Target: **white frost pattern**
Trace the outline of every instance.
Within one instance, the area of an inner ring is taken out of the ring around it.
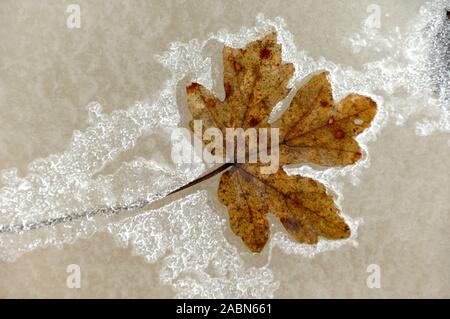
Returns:
[[[241,47],[270,30],[278,31],[278,40],[283,46],[283,60],[294,63],[296,70],[291,85],[295,85],[309,74],[324,69],[329,71],[336,101],[350,92],[356,92],[374,97],[380,108],[371,128],[357,138],[365,152],[364,159],[354,166],[319,171],[307,166],[286,168],[289,174],[300,174],[318,179],[335,193],[338,206],[343,202],[342,186],[345,181],[358,182],[358,177],[370,164],[368,145],[388,122],[403,125],[412,114],[420,115],[422,119],[417,123],[417,134],[428,135],[435,131],[449,132],[449,96],[448,74],[438,70],[448,70],[432,57],[439,57],[442,64],[443,45],[448,43],[448,25],[441,11],[449,1],[439,0],[425,4],[406,30],[395,30],[386,38],[376,31],[365,29],[361,34],[345,40],[356,50],[377,50],[386,54],[384,58],[367,63],[362,70],[357,70],[322,59],[313,60],[306,51],[298,50],[283,19],[277,18],[270,20],[259,14],[253,27],[243,27],[236,35],[223,31],[210,34],[205,41],[192,40],[188,43],[173,42],[166,53],[156,57],[172,74],[155,100],[135,104],[128,109],[115,111],[110,115],[104,114],[98,102],[88,105],[90,126],[85,132],[74,131],[71,143],[65,152],[31,162],[26,177],[18,177],[16,169],[3,170],[0,175],[5,186],[0,191],[0,224],[20,224],[64,216],[73,212],[120,204],[125,205],[144,199],[150,202],[195,178],[205,170],[205,164],[175,165],[166,152],[157,151],[147,158],[139,157],[123,163],[111,174],[102,174],[103,167],[118,159],[118,155],[133,149],[140,138],[170,150],[170,133],[180,122],[176,99],[176,86],[185,78],[200,82],[211,89],[213,85],[211,59],[204,56],[204,47],[213,39],[235,47]],[[50,245],[60,246],[99,231],[108,231],[119,240],[122,245],[133,244],[135,254],[144,255],[149,262],[164,259],[161,281],[172,286],[180,297],[272,297],[278,286],[268,265],[258,268],[250,267],[243,261],[237,248],[226,241],[224,233],[228,226],[206,203],[206,192],[198,192],[164,207],[113,223],[106,214],[18,234],[0,234],[0,259],[13,260],[25,252]],[[343,241],[322,241],[316,246],[303,245],[293,242],[285,232],[274,232],[269,243],[269,257],[271,249],[278,247],[288,254],[297,254],[308,257],[347,244],[356,245],[357,228],[361,221],[344,216],[352,229],[352,237]],[[279,102],[272,117],[286,106]],[[437,83],[442,86],[438,95],[432,88]],[[435,38],[440,31],[445,40],[436,42]]]
[[[162,283],[172,285],[180,298],[256,298],[273,297],[273,293],[278,287],[278,283],[274,282],[271,270],[266,267],[257,268],[253,267],[246,267],[236,248],[228,243],[225,237],[224,230],[227,221],[221,218],[207,204],[207,195],[206,191],[201,191],[174,202],[160,209],[148,211],[140,215],[126,219],[118,223],[109,225],[108,229],[118,240],[121,245],[126,246],[132,244],[134,253],[145,257],[148,262],[154,262],[164,257],[160,278]]]

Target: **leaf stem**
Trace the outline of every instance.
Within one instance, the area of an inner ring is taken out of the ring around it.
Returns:
[[[117,214],[123,211],[127,211],[135,209],[140,209],[153,202],[150,202],[146,200],[139,200],[127,205],[118,205],[110,207],[103,207],[79,213],[73,213],[61,217],[51,218],[37,222],[25,224],[9,224],[11,225],[0,224],[0,233],[9,233],[7,234],[18,233],[30,230],[39,229],[44,227],[51,226],[83,218],[92,217],[100,214],[109,215]],[[208,179],[231,167],[234,163],[229,162],[222,165],[210,172],[184,185],[160,198],[157,200],[160,200],[174,194],[191,187]]]
[[[188,183],[173,191],[165,196],[169,196],[176,193],[193,186],[210,178],[234,165],[234,163],[229,162],[231,163],[226,163],[215,169],[209,173],[198,178]]]

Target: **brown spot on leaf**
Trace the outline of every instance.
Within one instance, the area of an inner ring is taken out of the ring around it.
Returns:
[[[225,92],[226,97],[232,96],[231,95],[233,92],[233,86],[232,88],[231,84],[227,83],[226,82],[224,86]]]
[[[355,162],[359,160],[362,156],[362,153],[360,152],[355,152],[353,157],[353,161]]]
[[[329,107],[330,105],[328,101],[322,100],[320,102],[320,106],[323,107]]]
[[[193,91],[199,88],[201,86],[197,83],[194,82],[190,84],[187,87],[187,91]]]
[[[281,222],[287,230],[290,230],[295,231],[299,230],[301,226],[299,222],[297,220],[290,218],[281,218],[280,220]]]
[[[342,139],[344,138],[346,134],[345,133],[342,129],[338,128],[337,128],[333,130],[333,134],[336,139]]]
[[[239,62],[235,61],[233,63],[233,67],[236,72],[240,72],[242,68],[241,64]]]
[[[267,47],[263,47],[260,52],[260,58],[263,59],[267,59],[271,57],[271,52]]]
[[[255,118],[251,118],[249,123],[251,127],[254,127],[259,124],[259,120]]]
[[[216,105],[216,101],[214,99],[210,98],[206,100],[206,104],[210,107],[214,107]]]

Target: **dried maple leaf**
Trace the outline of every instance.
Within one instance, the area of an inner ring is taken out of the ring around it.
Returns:
[[[353,164],[362,157],[359,145],[353,138],[369,126],[376,112],[376,103],[369,98],[356,94],[351,94],[338,103],[333,102],[332,91],[326,72],[315,75],[298,90],[288,108],[275,123],[270,124],[268,119],[275,104],[284,99],[290,91],[286,86],[294,71],[293,65],[281,62],[281,47],[276,41],[276,33],[271,33],[261,39],[250,43],[243,49],[224,47],[223,53],[225,98],[223,101],[198,83],[193,83],[187,86],[188,105],[194,120],[202,120],[204,130],[213,126],[225,133],[225,128],[264,128],[274,127],[280,129],[280,165],[298,163],[313,163],[325,166],[337,166]],[[347,238],[350,234],[350,229],[340,215],[332,197],[326,193],[326,189],[320,182],[301,176],[289,176],[281,168],[275,174],[260,174],[261,163],[249,164],[232,163],[230,169],[222,174],[218,190],[218,197],[228,209],[231,228],[253,252],[261,252],[269,237],[269,226],[266,216],[269,211],[277,216],[285,228],[299,243],[317,244],[319,235],[329,239],[338,239]]]

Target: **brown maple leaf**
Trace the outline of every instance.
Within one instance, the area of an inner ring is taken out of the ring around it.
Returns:
[[[250,43],[243,49],[224,47],[223,54],[225,99],[221,100],[200,84],[194,83],[187,86],[188,104],[194,120],[202,120],[204,130],[213,127],[219,128],[224,134],[226,128],[280,128],[280,165],[299,163],[312,163],[330,167],[353,164],[362,157],[359,145],[353,138],[369,126],[376,112],[376,104],[371,98],[352,93],[338,103],[334,102],[327,72],[323,72],[311,77],[309,81],[298,90],[287,109],[278,120],[271,124],[268,119],[275,104],[284,99],[289,93],[287,85],[295,70],[292,64],[281,63],[281,46],[276,41],[276,33],[271,33],[261,39]],[[325,186],[310,178],[299,176],[289,176],[281,168],[275,174],[260,174],[261,163],[250,164],[230,163],[231,168],[222,174],[218,190],[218,197],[228,209],[231,228],[253,252],[261,252],[269,237],[269,225],[266,216],[269,212],[277,216],[289,234],[301,243],[316,244],[320,235],[329,239],[341,239],[349,237],[351,230],[340,215],[331,195],[327,194]]]

